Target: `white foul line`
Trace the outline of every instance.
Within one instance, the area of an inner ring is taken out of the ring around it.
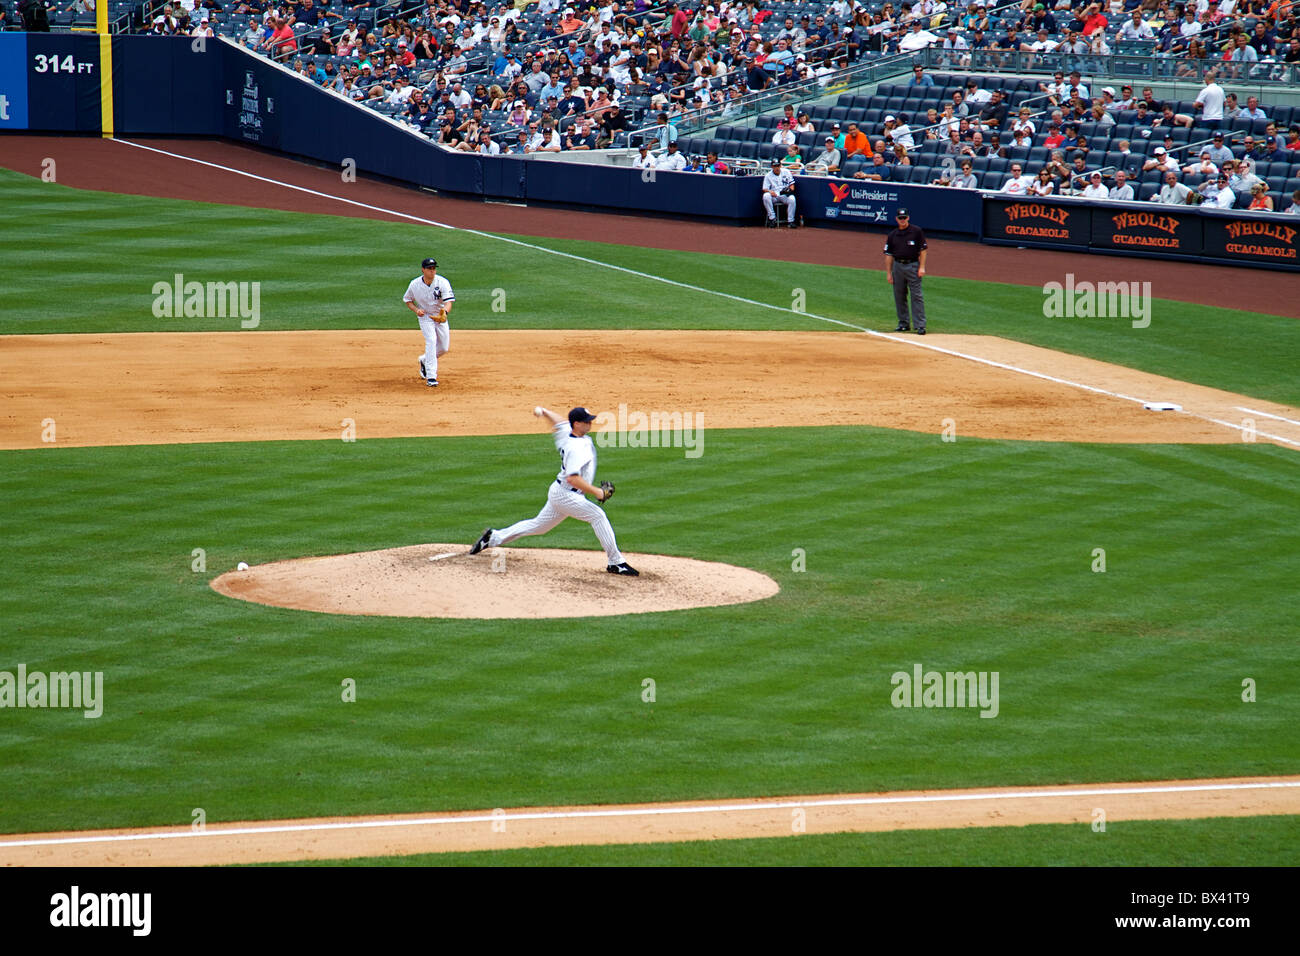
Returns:
[[[587,810],[484,813],[439,817],[232,828],[228,829],[167,831],[82,837],[67,837],[0,842],[0,851],[12,847],[133,842],[160,839],[193,839],[320,831],[395,828],[504,821],[582,819],[642,816],[663,816],[745,812],[817,807],[836,807],[1071,797],[1081,797],[1291,788],[1300,787],[1300,780],[1186,785],[1116,787],[1087,789],[1031,790],[978,793],[925,794],[912,796],[855,797],[709,805]]]
[[[1237,406],[1237,410],[1264,417],[1285,422],[1294,425],[1300,426],[1300,421],[1298,421],[1269,413],[1248,408]]]
[[[893,342],[944,354],[1063,385],[1140,404],[1147,400],[1000,362],[922,342],[914,338],[902,338],[815,313],[801,311],[698,286],[503,236],[469,228],[456,226],[323,192],[226,166],[121,139],[113,139],[109,141],[206,166],[326,199],[435,227],[462,232],[573,260],[681,288],[795,316],[831,323]],[[1179,413],[1246,433],[1246,426],[1208,417],[1182,409]],[[1299,448],[1300,441],[1261,432],[1255,434]]]

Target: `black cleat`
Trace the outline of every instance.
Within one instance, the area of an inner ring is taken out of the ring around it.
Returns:
[[[439,383],[436,378],[428,378],[426,383],[428,387],[437,387]]]
[[[493,529],[488,528],[475,543],[472,547],[469,554],[474,555],[479,553],[489,546],[490,539]]]
[[[637,571],[625,562],[617,565],[607,565],[607,572],[613,574],[632,576],[639,576],[639,572]]]
[[[923,328],[919,329],[917,329],[916,332],[919,335],[925,335],[927,331]]]
[[[894,331],[897,333],[906,332],[910,332],[911,328],[908,326],[899,325]]]

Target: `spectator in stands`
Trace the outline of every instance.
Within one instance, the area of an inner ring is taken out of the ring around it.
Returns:
[[[1224,145],[1224,134],[1220,131],[1215,131],[1213,138],[1212,145],[1204,149],[1202,153],[1207,153],[1212,163],[1221,164],[1226,160],[1234,159],[1234,155],[1231,149]]]
[[[1236,196],[1229,187],[1229,178],[1226,174],[1220,173],[1202,183],[1196,190],[1204,197],[1204,204],[1215,208],[1230,209],[1236,205]]]
[[[1217,166],[1211,159],[1209,148],[1201,149],[1199,157],[1196,161],[1184,167],[1182,171],[1184,175],[1197,175],[1209,177],[1217,177],[1219,170]]]
[[[938,36],[923,28],[922,19],[914,18],[911,23],[911,30],[899,40],[898,48],[900,52],[915,52],[940,41]]]
[[[1155,40],[1155,35],[1150,25],[1143,20],[1140,8],[1133,8],[1129,21],[1120,28],[1118,35],[1120,39],[1132,41],[1141,40]]]
[[[951,108],[954,116],[958,118],[968,116],[970,112],[970,107],[966,104],[965,94],[959,90],[953,93],[951,99]]]
[[[1152,128],[1170,129],[1178,126],[1191,127],[1193,123],[1193,118],[1187,114],[1175,113],[1172,105],[1165,103],[1160,116],[1153,121]]]
[[[1030,181],[1025,190],[1026,195],[1041,197],[1049,196],[1055,191],[1056,182],[1050,170],[1045,166],[1039,170],[1036,178]]]
[[[564,148],[568,150],[589,151],[595,149],[597,144],[597,138],[589,119],[582,117],[572,126],[564,141]]]
[[[1241,115],[1245,118],[1252,120],[1267,121],[1268,118],[1266,114],[1259,106],[1258,98],[1254,96],[1249,96],[1247,100],[1247,104]]]
[[[1254,187],[1259,184],[1263,184],[1263,180],[1255,174],[1255,165],[1251,159],[1242,159],[1234,163],[1226,164],[1230,173],[1229,185],[1237,196],[1239,206],[1248,206],[1252,200]]]
[[[1049,159],[1044,168],[1048,170],[1057,183],[1058,192],[1065,192],[1071,178],[1071,171],[1065,160],[1064,152],[1058,150],[1051,153]]]
[[[1164,184],[1156,194],[1152,196],[1151,201],[1155,203],[1184,205],[1190,203],[1193,192],[1190,188],[1178,182],[1178,175],[1176,171],[1170,170],[1164,174]]]
[[[901,142],[895,142],[885,157],[886,161],[889,165],[898,166],[909,166],[913,164],[907,149]]]
[[[1098,171],[1093,171],[1089,177],[1088,185],[1084,187],[1081,194],[1084,198],[1093,199],[1100,199],[1104,200],[1109,198],[1109,191],[1103,182],[1102,172]]]
[[[860,154],[867,158],[871,158],[874,154],[866,134],[861,131],[856,123],[850,123],[844,139],[843,148],[845,157],[848,158]]]
[[[1285,210],[1285,214],[1291,215],[1300,216],[1300,189],[1297,189],[1292,195],[1292,204]]]
[[[1066,132],[1062,130],[1060,120],[1054,117],[1050,122],[1049,126],[1044,136],[1043,146],[1049,150],[1054,150],[1062,147],[1066,140]]]
[[[977,111],[992,100],[992,94],[987,90],[981,89],[975,79],[971,77],[966,84],[965,102],[972,111]]]
[[[1194,109],[1201,112],[1201,125],[1211,129],[1217,129],[1222,126],[1224,118],[1225,93],[1221,86],[1217,84],[1215,71],[1209,70],[1204,75],[1205,85],[1198,94],[1194,105]]]
[[[865,170],[859,170],[854,173],[854,178],[876,181],[890,181],[893,175],[892,168],[886,164],[883,152],[876,152],[872,157],[872,165]]]
[[[898,117],[898,122],[892,131],[892,135],[895,142],[902,145],[910,150],[915,148],[915,142],[913,132],[908,122],[909,118],[907,114],[900,113]]]
[[[926,74],[922,65],[918,64],[913,67],[913,75],[909,80],[907,85],[909,89],[927,89],[935,87],[933,78]]]
[[[1128,174],[1124,169],[1118,169],[1114,175],[1115,185],[1110,188],[1107,198],[1113,201],[1134,201],[1135,197],[1133,187],[1127,182]]]
[[[969,45],[965,38],[960,35],[956,28],[950,26],[942,43],[943,54],[940,61],[942,66],[963,68],[968,67],[970,62]]]
[[[829,175],[838,175],[841,165],[841,153],[835,145],[835,137],[826,137],[823,148],[812,161],[810,165],[824,165]]]
[[[1076,94],[1080,99],[1085,101],[1090,99],[1089,87],[1082,80],[1080,71],[1076,69],[1071,71],[1069,75],[1068,86],[1065,99],[1068,100],[1072,95]]]
[[[598,138],[598,148],[604,148],[612,145],[616,137],[627,129],[627,120],[620,106],[614,105],[605,114],[600,123],[600,134]]]
[[[771,143],[778,146],[787,146],[795,143],[796,137],[795,133],[790,128],[786,120],[782,119],[778,123],[772,138]]]
[[[679,151],[677,141],[673,140],[668,145],[666,154],[658,158],[657,163],[657,168],[664,169],[670,171],[680,171],[684,170],[686,164],[686,160]]]
[[[582,28],[584,24],[582,20],[575,17],[573,8],[565,8],[563,12],[562,18],[559,23],[559,30],[562,35],[570,34]]]
[[[1018,162],[1013,162],[1010,168],[1010,176],[999,191],[1013,195],[1028,195],[1030,186],[1034,181],[1031,177],[1025,176],[1022,164]]]
[[[801,170],[803,166],[802,156],[797,145],[792,144],[786,147],[786,154],[781,160],[782,166],[794,172]]]
[[[1158,146],[1153,151],[1152,155],[1143,164],[1143,172],[1157,171],[1161,173],[1172,171],[1177,171],[1177,163],[1164,146]]]
[[[1099,127],[1111,126],[1116,125],[1115,117],[1109,112],[1105,108],[1101,100],[1094,100],[1090,112],[1091,121]]]
[[[707,155],[707,161],[704,171],[708,173],[725,175],[730,172],[729,166],[720,160],[716,152],[710,151]]]
[[[980,111],[979,118],[985,128],[992,130],[1000,130],[1005,126],[1007,117],[1007,105],[1004,101],[1002,90],[993,90],[988,104]]]
[[[1053,105],[1059,105],[1068,98],[1069,90],[1069,84],[1065,82],[1063,71],[1057,69],[1054,74],[1052,83],[1038,83],[1039,92],[1046,94],[1049,102]]]

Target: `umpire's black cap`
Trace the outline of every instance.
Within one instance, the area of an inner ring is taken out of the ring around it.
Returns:
[[[896,213],[896,218],[910,218],[908,210],[904,207],[900,207]]]
[[[592,422],[597,418],[584,407],[579,406],[572,409],[568,414],[568,419],[571,424],[578,422]]]
[[[431,257],[423,259],[421,266],[423,268],[437,268],[437,260]]]

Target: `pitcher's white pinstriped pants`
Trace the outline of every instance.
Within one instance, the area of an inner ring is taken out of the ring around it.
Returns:
[[[625,562],[618,548],[612,527],[603,509],[567,484],[552,480],[546,503],[536,517],[520,521],[505,529],[493,531],[489,541],[489,547],[498,547],[506,545],[519,537],[546,534],[569,516],[590,524],[607,556],[607,563],[614,566]]]

